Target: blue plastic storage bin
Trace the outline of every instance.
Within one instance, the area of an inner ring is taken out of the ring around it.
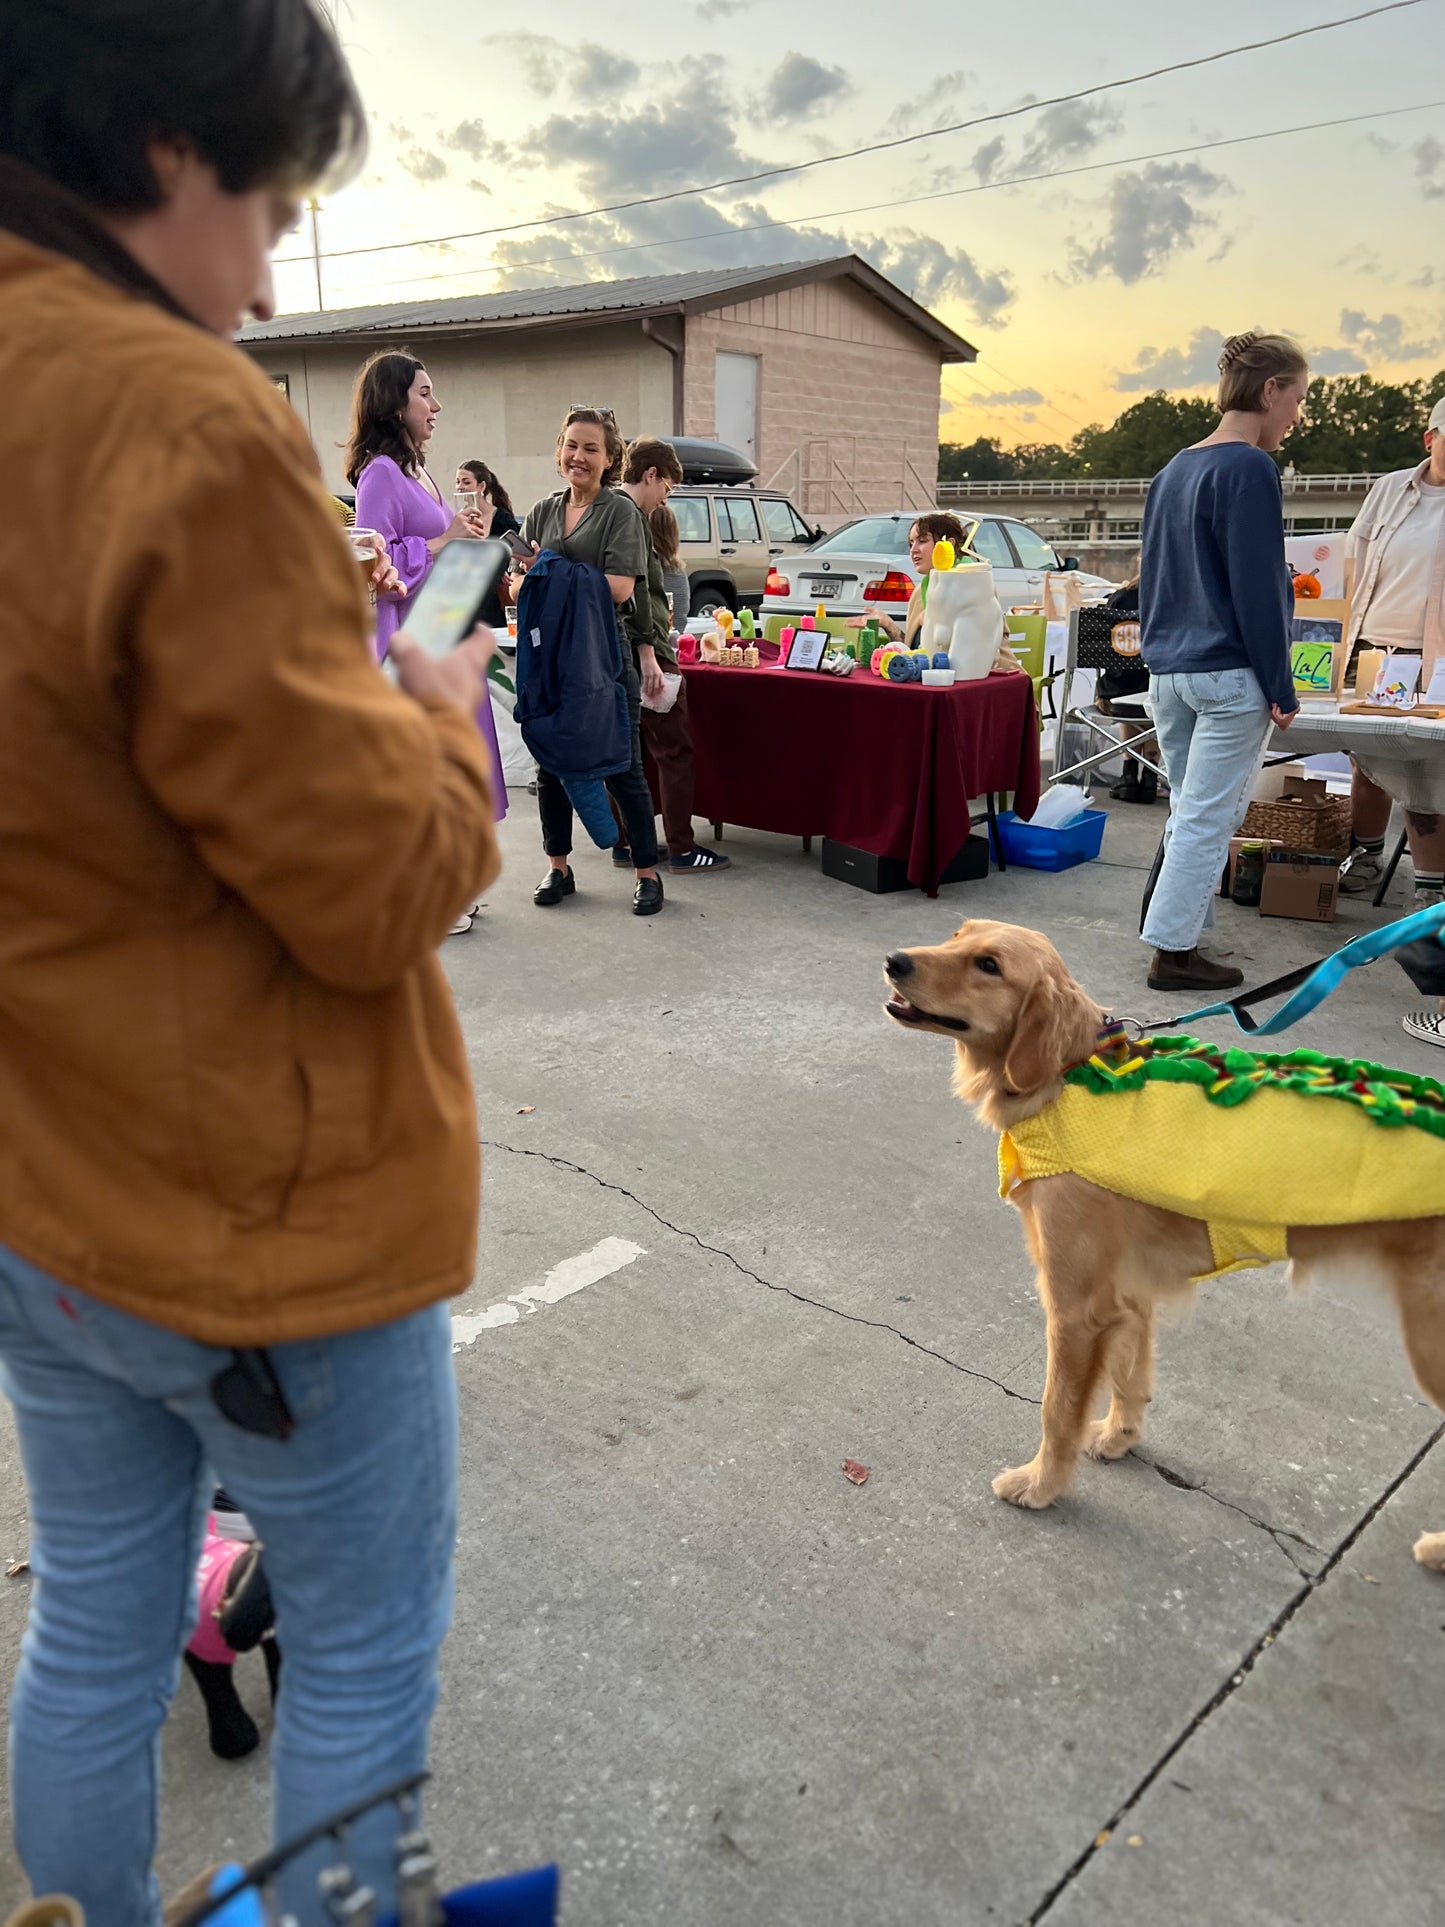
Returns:
[[[1004,859],[1007,863],[1049,871],[1060,871],[1095,858],[1100,854],[1103,833],[1108,817],[1105,811],[1086,810],[1083,816],[1061,829],[1038,826],[1021,821],[1012,810],[999,813],[997,821]]]

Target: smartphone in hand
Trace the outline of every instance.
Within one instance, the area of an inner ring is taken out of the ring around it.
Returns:
[[[423,583],[408,601],[402,626],[404,633],[434,656],[445,656],[471,633],[509,563],[506,546],[499,540],[487,540],[448,543],[441,551]]]

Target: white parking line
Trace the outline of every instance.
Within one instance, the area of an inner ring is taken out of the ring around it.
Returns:
[[[472,1345],[483,1331],[518,1322],[524,1314],[529,1316],[542,1308],[555,1304],[627,1266],[646,1253],[644,1248],[626,1239],[609,1237],[582,1253],[561,1261],[549,1271],[541,1284],[529,1286],[477,1314],[459,1313],[452,1316],[453,1351]]]

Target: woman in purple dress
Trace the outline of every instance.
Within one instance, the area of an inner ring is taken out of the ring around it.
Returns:
[[[401,594],[378,599],[376,638],[378,658],[385,658],[392,635],[404,624],[407,597],[419,590],[441,549],[452,540],[478,538],[482,532],[471,512],[454,514],[427,470],[425,452],[441,409],[425,366],[411,354],[383,351],[372,356],[359,373],[354,390],[351,431],[347,449],[346,473],[356,490],[356,525],[379,532],[400,578]],[[507,795],[489,695],[477,712],[477,723],[491,750],[495,807],[498,821],[507,813]],[[470,925],[470,918],[459,921],[456,934]]]

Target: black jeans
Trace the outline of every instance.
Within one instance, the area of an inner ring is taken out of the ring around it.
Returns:
[[[641,683],[637,668],[630,661],[625,664],[623,678],[627,693],[631,741],[631,765],[627,771],[607,779],[606,787],[618,805],[635,869],[655,868],[659,856],[654,804],[644,771],[641,738]],[[573,808],[560,778],[539,766],[537,773],[537,798],[545,852],[550,857],[566,857],[572,852]]]

